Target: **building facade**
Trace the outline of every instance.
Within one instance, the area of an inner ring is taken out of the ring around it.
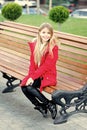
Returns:
[[[87,8],[87,0],[78,0],[78,8]]]
[[[69,1],[69,2],[74,3],[77,8],[87,8],[87,0],[66,0]],[[45,4],[47,0],[40,0],[40,2],[41,4]],[[49,2],[50,0],[48,0]],[[53,0],[54,3],[54,0]],[[60,1],[63,1],[63,0]],[[59,1],[57,0],[57,1]],[[56,0],[55,0],[56,1]]]

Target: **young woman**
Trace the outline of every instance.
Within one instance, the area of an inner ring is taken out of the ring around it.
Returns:
[[[48,109],[51,113],[52,118],[55,119],[57,112],[56,104],[53,103],[52,100],[47,99],[42,93],[42,90],[47,86],[56,85],[56,62],[58,58],[58,46],[56,44],[56,40],[53,33],[53,29],[51,25],[48,23],[43,23],[40,27],[38,31],[38,33],[37,38],[32,41],[34,42],[30,42],[28,43],[30,47],[31,53],[30,60],[30,64],[28,74],[22,81],[21,83],[21,87],[24,94],[32,103],[35,107],[33,108],[41,112],[44,117],[48,116],[47,115],[47,111]]]

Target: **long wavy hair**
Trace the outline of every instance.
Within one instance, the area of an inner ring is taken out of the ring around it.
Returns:
[[[41,59],[42,56],[47,52],[51,55],[53,56],[52,50],[56,43],[56,39],[57,40],[55,36],[54,35],[53,29],[51,25],[48,23],[45,23],[41,24],[41,26],[39,28],[36,40],[36,45],[34,51],[34,60],[36,64],[40,63]],[[40,36],[40,32],[45,28],[46,28],[50,31],[51,37],[46,45],[45,43],[44,46],[42,50],[40,52],[40,47],[42,43],[42,40]]]

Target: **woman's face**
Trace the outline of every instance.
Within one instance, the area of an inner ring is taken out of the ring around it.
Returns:
[[[45,28],[40,31],[40,36],[42,40],[43,44],[44,43],[48,42],[51,37],[51,33],[48,28]]]

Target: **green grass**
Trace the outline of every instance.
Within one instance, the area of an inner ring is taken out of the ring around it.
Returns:
[[[49,22],[51,25],[52,23],[52,25],[55,30],[64,32],[73,34],[87,37],[87,19],[80,19],[74,18],[70,18],[65,22],[61,25],[61,31],[58,27],[58,23],[54,23],[54,22],[50,20],[48,16],[38,15],[23,15],[18,19],[17,18],[16,22],[27,24],[27,25],[40,26],[40,24],[42,24],[44,22]],[[0,21],[4,21],[5,20],[0,14]]]

